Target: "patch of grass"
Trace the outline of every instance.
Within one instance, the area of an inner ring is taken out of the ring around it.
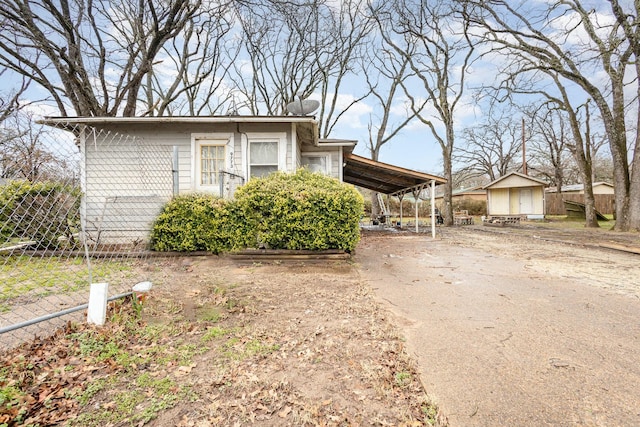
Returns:
[[[212,327],[214,328],[209,328],[201,338],[202,342],[207,342],[234,332],[234,329],[229,329],[218,327]]]
[[[21,255],[4,258],[4,262],[0,267],[0,303],[25,295],[31,295],[35,297],[40,297],[56,293],[72,293],[87,287],[89,283],[89,276],[86,264],[82,258],[42,257],[34,257]],[[115,283],[124,276],[127,277],[132,268],[132,261],[109,261],[97,260],[92,262],[92,277]]]
[[[117,424],[142,425],[157,417],[158,413],[164,410],[169,409],[186,400],[195,401],[199,397],[193,391],[190,386],[177,384],[171,377],[157,377],[146,371],[128,382],[125,391],[121,387],[110,402],[103,405],[100,409],[84,411],[72,424],[79,426],[99,426],[107,424]],[[86,405],[89,401],[106,382],[90,390],[96,392],[87,399],[80,400],[81,404]],[[115,389],[117,385],[112,383],[109,389]],[[89,393],[85,393],[84,397]]]
[[[407,372],[397,372],[394,376],[395,385],[402,388],[407,386],[411,383],[412,379],[411,373]]]
[[[5,407],[9,408],[19,404],[20,401],[25,395],[20,389],[14,386],[4,386],[0,388],[0,407]]]
[[[198,320],[211,322],[215,323],[219,321],[222,315],[219,308],[215,306],[204,308],[198,310],[197,315]]]
[[[585,221],[584,219],[569,217],[565,215],[546,215],[544,221],[527,221],[527,224],[532,225],[540,225],[545,227],[558,228],[563,228],[575,230],[576,229],[584,229]],[[605,215],[610,221],[598,221],[600,228],[590,229],[596,232],[599,230],[607,230],[612,229],[615,225],[615,220],[613,220],[613,215]]]
[[[428,425],[433,426],[437,425],[438,419],[438,413],[437,406],[430,402],[426,401],[421,405],[421,410],[425,417],[424,421],[428,423]]]
[[[180,365],[185,366],[190,364],[194,356],[199,355],[205,353],[208,349],[202,346],[195,344],[183,344],[176,349],[176,360]]]
[[[239,337],[232,337],[225,342],[222,346],[222,354],[226,357],[233,360],[244,360],[244,359],[260,355],[266,355],[278,350],[281,346],[277,344],[266,344],[257,339],[251,339],[245,342],[243,342]]]
[[[93,381],[89,382],[84,390],[75,397],[79,404],[83,406],[87,405],[92,398],[101,391],[105,389],[108,385],[110,381],[106,378],[100,378]]]
[[[248,341],[245,345],[245,355],[249,356],[260,355],[266,355],[278,350],[281,346],[277,344],[267,344],[263,343],[256,339]]]
[[[225,304],[224,307],[228,310],[233,310],[240,305],[240,302],[234,299],[228,299]]]
[[[190,343],[171,342],[168,338],[173,335],[172,325],[157,325],[147,326],[134,320],[124,317],[119,319],[121,327],[107,332],[100,330],[87,330],[80,333],[71,334],[71,338],[77,341],[78,354],[89,360],[108,361],[126,373],[125,375],[113,375],[90,382],[83,390],[79,390],[75,398],[81,407],[81,415],[70,424],[76,426],[100,426],[108,424],[142,425],[157,417],[159,412],[168,409],[185,400],[195,400],[198,396],[193,392],[188,384],[178,384],[172,377],[165,375],[161,376],[157,375],[158,369],[169,366],[189,366],[194,356],[208,350],[204,347]],[[140,366],[146,367],[155,366],[152,371],[139,371]],[[95,407],[95,400],[105,402],[99,407]],[[167,339],[167,346],[161,343]]]

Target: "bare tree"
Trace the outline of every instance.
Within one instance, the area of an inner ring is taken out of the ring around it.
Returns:
[[[368,125],[368,136],[367,147],[370,151],[372,160],[378,161],[381,148],[399,134],[416,116],[416,112],[411,110],[407,104],[398,98],[404,96],[403,85],[412,75],[408,58],[415,52],[415,45],[406,46],[406,50],[401,55],[394,48],[386,43],[385,38],[380,38],[377,45],[372,44],[368,54],[365,58],[362,67],[363,73],[369,89],[369,96],[377,105],[380,115],[370,117]],[[394,104],[399,102],[405,103],[405,113],[399,120],[393,121]],[[373,193],[371,198],[372,206],[372,215],[377,215],[380,210],[377,193]],[[376,19],[381,32],[388,32],[392,22]],[[424,103],[415,109],[421,112],[426,103]]]
[[[39,180],[62,180],[70,178],[66,172],[69,168],[66,160],[58,156],[45,144],[46,138],[46,132],[42,126],[34,126],[32,114],[21,112],[16,112],[8,117],[0,131],[0,178],[27,180],[33,182]]]
[[[399,102],[398,97],[404,95],[403,84],[411,77],[412,72],[409,66],[409,58],[414,47],[407,46],[406,54],[399,54],[389,46],[384,46],[385,42],[382,39],[383,46],[373,50],[363,66],[364,76],[368,86],[371,98],[375,101],[381,112],[381,116],[371,117],[368,125],[369,135],[367,146],[373,160],[379,160],[380,148],[399,134],[412,120],[417,115],[407,106],[404,116],[396,122],[392,121],[393,104]],[[425,103],[415,109],[419,112],[424,108]]]
[[[634,23],[640,14],[640,2],[622,4],[617,0],[611,0],[594,8],[579,0],[566,0],[548,3],[530,2],[515,2],[504,0],[465,0],[467,19],[484,34],[485,41],[495,47],[495,51],[519,60],[520,72],[543,72],[555,80],[556,88],[580,88],[596,105],[604,126],[613,160],[616,195],[616,230],[640,230],[640,153],[637,142],[640,137],[637,124],[630,144],[628,138],[629,131],[625,117],[631,106],[636,120],[640,120],[638,113],[640,102],[640,65],[638,60],[640,52],[640,27]],[[625,89],[628,83],[637,87],[630,103]],[[592,78],[599,72],[600,79]],[[569,114],[574,109],[566,109]],[[602,78],[607,80],[600,84]]]
[[[226,79],[234,61],[238,60],[240,45],[233,42],[232,34],[233,22],[228,3],[208,3],[199,14],[195,15],[186,23],[182,32],[163,46],[158,58],[147,75],[143,85],[147,110],[143,115],[161,116],[166,115],[187,115],[194,116],[223,114],[235,108],[233,104],[234,97],[232,88],[226,87]]]
[[[365,56],[371,49],[371,36],[375,23],[367,13],[367,0],[345,0],[340,2],[340,9],[334,11],[335,28],[333,30],[333,36],[339,49],[337,60],[332,68],[325,68],[324,77],[320,85],[321,97],[321,104],[319,118],[321,136],[325,138],[330,136],[334,128],[343,116],[350,108],[370,95],[370,92],[364,92],[352,100],[348,105],[338,106],[339,93],[343,90],[345,78],[349,76],[354,77],[366,70],[357,66],[360,62],[359,59]]]
[[[528,145],[527,150],[535,160],[530,168],[543,177],[549,182],[556,187],[558,194],[562,191],[566,175],[569,138],[569,131],[566,127],[566,119],[563,111],[545,102],[542,106],[528,112],[532,137]]]
[[[427,126],[442,149],[444,175],[448,182],[444,186],[444,217],[445,225],[453,225],[452,194],[452,158],[455,142],[455,113],[461,102],[465,89],[465,80],[474,57],[474,46],[466,30],[466,24],[455,11],[452,3],[439,1],[398,0],[392,4],[393,15],[398,17],[395,23],[393,33],[381,33],[386,42],[398,52],[405,55],[414,74],[419,88],[419,92],[403,84],[405,93],[418,120]],[[409,55],[405,45],[416,45],[416,51]],[[429,102],[429,108],[421,111],[425,101]],[[396,41],[396,36],[401,36],[403,45]]]
[[[156,57],[166,42],[177,36],[198,10],[202,0],[139,0],[135,2],[107,0],[86,2],[78,0],[58,2],[43,0],[0,0],[0,18],[4,28],[0,35],[0,64],[40,86],[50,94],[61,115],[68,115],[69,109],[79,116],[135,115],[140,88]]]
[[[22,80],[17,88],[13,89],[5,90],[0,91],[0,124],[17,112],[29,104],[23,103],[22,97],[28,88],[29,84],[29,81],[25,79],[20,79]],[[5,74],[9,74],[7,68],[0,68],[0,78],[9,78],[9,76],[5,76]]]
[[[462,146],[458,147],[453,157],[454,161],[461,165],[457,173],[464,173],[469,178],[487,176],[490,182],[506,174],[511,170],[515,170],[522,145],[521,127],[513,116],[499,117],[488,116],[485,122],[464,130],[462,138],[466,143]]]
[[[300,97],[306,98],[318,91],[321,96],[320,127],[323,136],[328,136],[336,122],[344,112],[361,97],[339,112],[336,104],[340,87],[346,74],[353,72],[352,68],[359,53],[359,47],[372,26],[359,13],[362,1],[341,1],[338,9],[329,1],[304,2],[292,7],[291,2],[284,0],[244,0],[236,2],[236,10],[242,33],[242,39],[249,61],[236,63],[234,84],[243,94],[252,114],[286,114],[286,104]]]

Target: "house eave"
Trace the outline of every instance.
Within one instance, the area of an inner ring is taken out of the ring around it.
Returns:
[[[169,116],[165,117],[45,117],[37,123],[59,127],[65,127],[77,125],[86,125],[91,126],[100,125],[123,124],[188,124],[195,123],[204,124],[227,123],[317,123],[314,117],[310,116],[196,116]]]

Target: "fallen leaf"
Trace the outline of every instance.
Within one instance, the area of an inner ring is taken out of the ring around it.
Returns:
[[[288,415],[292,410],[293,409],[289,406],[286,406],[284,409],[279,412],[278,411],[278,416],[282,418],[286,418]]]

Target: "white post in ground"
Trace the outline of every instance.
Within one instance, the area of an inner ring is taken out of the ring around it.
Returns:
[[[106,318],[106,311],[108,299],[108,283],[92,283],[90,287],[89,304],[88,303],[87,323],[93,324],[101,326],[104,325]]]
[[[436,234],[436,228],[435,207],[435,180],[431,180],[430,184],[431,190],[430,198],[431,204],[431,220],[432,236],[435,240]]]
[[[419,197],[420,191],[416,192],[416,190],[413,191],[415,206],[415,230],[416,234],[419,233],[419,211],[418,207]]]

